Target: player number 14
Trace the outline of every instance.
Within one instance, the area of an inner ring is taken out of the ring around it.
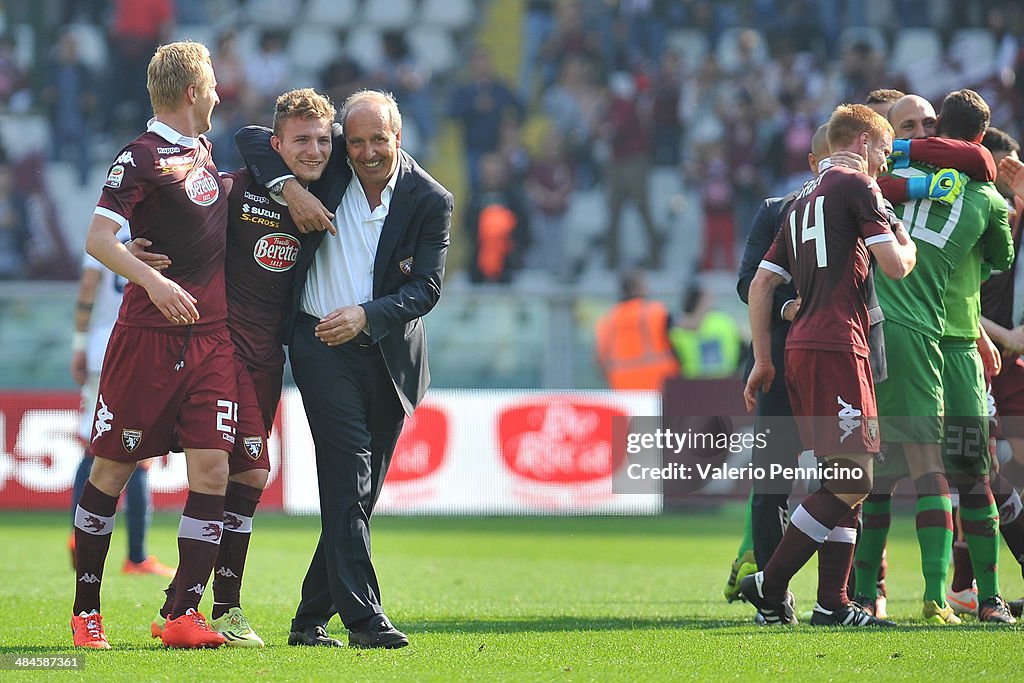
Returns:
[[[824,196],[817,196],[813,203],[813,222],[810,218],[811,203],[805,204],[800,229],[801,242],[813,241],[815,246],[816,264],[818,268],[827,267],[827,257],[823,208]],[[791,240],[795,251],[798,244],[796,234],[797,229],[796,220],[796,211],[790,213],[789,225],[791,234]]]

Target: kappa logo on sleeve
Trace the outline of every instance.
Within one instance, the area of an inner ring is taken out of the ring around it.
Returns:
[[[133,167],[137,167],[134,161],[132,152],[129,150],[125,150],[116,158],[114,163],[120,165],[127,165],[129,164]]]

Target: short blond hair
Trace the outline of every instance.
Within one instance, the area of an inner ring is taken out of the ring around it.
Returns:
[[[833,112],[828,123],[828,142],[830,149],[834,151],[850,144],[861,134],[867,132],[872,139],[880,139],[885,135],[894,136],[894,131],[891,124],[883,117],[866,105],[858,104],[841,104]]]
[[[168,112],[177,109],[188,86],[195,85],[198,89],[210,86],[208,75],[202,65],[212,65],[210,53],[206,46],[197,42],[187,40],[161,45],[156,51],[149,64],[147,71],[147,87],[154,113]]]
[[[364,104],[374,104],[383,108],[392,132],[396,134],[402,129],[402,118],[396,100],[390,92],[380,90],[362,89],[349,96],[342,105],[340,119],[343,127],[346,123],[348,115],[356,106]]]
[[[274,134],[280,135],[280,128],[283,121],[290,119],[312,119],[333,121],[336,113],[336,108],[328,97],[320,94],[311,88],[302,88],[285,92],[276,99],[273,123]]]

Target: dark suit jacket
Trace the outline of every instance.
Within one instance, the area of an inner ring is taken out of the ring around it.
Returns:
[[[400,150],[395,189],[378,245],[374,264],[373,299],[363,304],[372,342],[379,344],[390,374],[406,413],[410,415],[425,393],[430,381],[425,334],[420,319],[434,307],[441,294],[453,207],[453,196],[420,167],[411,156]],[[235,142],[256,180],[263,184],[292,173],[269,144],[271,130],[250,125],[235,133]],[[332,212],[337,209],[352,177],[340,126],[335,124],[333,152],[323,176],[308,188]],[[326,233],[319,231],[303,235],[299,255],[294,270],[295,284],[291,309],[285,325],[284,343],[290,343],[306,279],[315,254]]]
[[[781,226],[783,217],[800,190],[796,190],[785,196],[765,199],[756,213],[748,236],[738,274],[737,291],[744,303],[748,303],[749,288],[758,266],[774,240]],[[784,371],[784,359],[785,341],[791,323],[782,319],[780,313],[783,303],[798,296],[795,287],[790,281],[776,288],[773,301],[771,323],[771,352],[773,364],[777,371],[771,387],[772,391],[785,390]],[[875,294],[873,277],[874,263],[872,259],[870,274],[866,282],[866,297],[871,327],[869,332],[870,362],[874,382],[880,382],[887,378],[883,325],[884,316]],[[753,364],[753,353],[749,353],[744,377],[748,377]]]

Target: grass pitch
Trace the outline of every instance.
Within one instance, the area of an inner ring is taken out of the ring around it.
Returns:
[[[696,513],[649,518],[375,518],[374,555],[388,615],[410,636],[412,646],[392,652],[288,647],[286,641],[300,582],[318,534],[318,519],[258,515],[243,587],[243,607],[269,647],[261,650],[167,651],[149,636],[148,623],[162,600],[163,579],[121,575],[125,544],[123,525],[114,534],[103,589],[105,627],[114,650],[84,653],[84,671],[0,671],[0,680],[263,681],[378,680],[737,680],[754,681],[783,677],[793,680],[1010,680],[1019,678],[1022,628],[986,627],[971,622],[952,628],[925,627],[920,620],[921,581],[912,518],[897,515],[889,550],[889,611],[902,627],[888,630],[834,630],[807,626],[767,629],[752,625],[752,608],[741,603],[727,604],[720,594],[739,540],[741,520],[738,505],[715,514]],[[0,513],[0,657],[52,655],[72,653],[69,620],[74,582],[66,548],[68,525],[66,514]],[[150,535],[150,551],[168,563],[175,561],[176,516],[158,515]],[[793,582],[799,612],[814,606],[814,561]],[[1001,577],[1004,596],[1017,598],[1024,589],[1017,568],[1004,547]],[[328,629],[344,641],[345,630],[335,618]],[[202,608],[209,615],[209,595]]]

